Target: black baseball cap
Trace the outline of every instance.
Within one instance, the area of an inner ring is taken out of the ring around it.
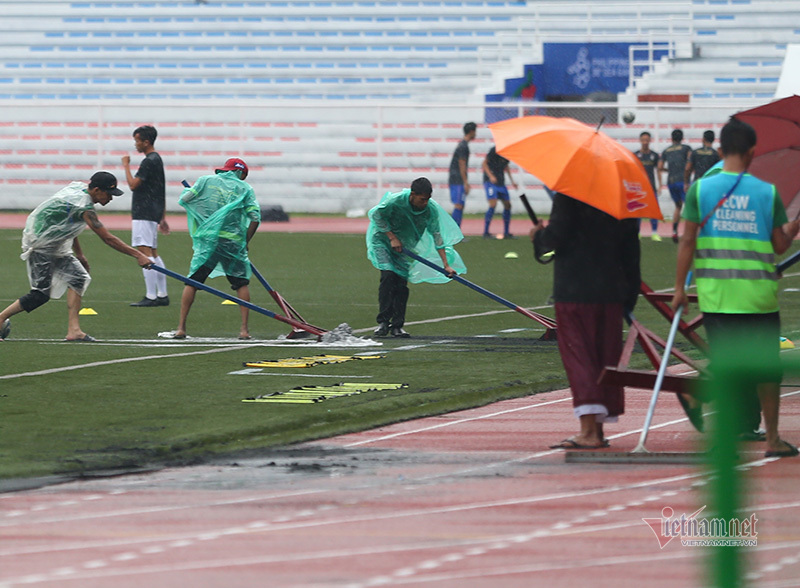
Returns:
[[[115,176],[109,172],[103,171],[98,171],[90,178],[89,188],[99,188],[114,196],[122,195],[124,192],[117,188],[117,180]]]

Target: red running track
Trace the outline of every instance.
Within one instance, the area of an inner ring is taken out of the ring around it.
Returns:
[[[334,216],[290,216],[289,222],[263,222],[259,228],[261,232],[334,233],[365,234],[369,223],[368,218],[350,218]],[[99,210],[99,218],[110,231],[131,229],[131,220],[129,216],[120,214],[104,214]],[[0,213],[0,229],[22,229],[28,214],[18,213]],[[479,236],[483,234],[484,222],[483,218],[465,218],[462,223],[462,231],[466,236]],[[523,218],[512,218],[510,225],[511,233],[521,238],[525,238],[531,226],[530,220]],[[167,220],[172,231],[188,231],[186,215],[168,215]],[[493,220],[490,228],[495,235],[502,232],[502,220],[499,216]],[[658,229],[662,236],[670,236],[671,226],[662,222]],[[650,236],[649,223],[642,229],[644,236]]]
[[[665,506],[688,515],[708,503],[705,473],[696,466],[656,464],[566,464],[563,451],[546,449],[576,428],[567,391],[558,391],[303,445],[218,464],[77,482],[0,495],[0,587],[53,586],[69,588],[329,586],[552,587],[599,585],[664,588],[708,585],[703,574],[705,549],[681,545],[678,538],[662,548],[642,518],[659,518]],[[756,513],[758,546],[744,548],[753,582],[763,587],[796,586],[800,571],[800,499],[796,490],[799,459],[764,460],[758,443],[746,444],[742,456],[749,487],[742,518]],[[674,398],[665,393],[660,400],[647,446],[654,451],[691,451],[700,438],[685,421]],[[650,393],[629,390],[628,409],[620,424],[606,428],[615,452],[628,452],[635,446]],[[800,441],[800,402],[793,392],[783,400],[781,431],[788,440]]]

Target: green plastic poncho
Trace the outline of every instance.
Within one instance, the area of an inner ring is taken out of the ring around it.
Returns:
[[[184,189],[178,203],[186,209],[189,231],[193,241],[193,255],[190,267],[190,274],[194,273],[216,255],[217,261],[210,278],[225,275],[249,279],[251,275],[246,239],[247,230],[251,221],[260,223],[260,208],[250,185],[237,177],[235,172],[229,171],[200,177],[192,187]],[[227,265],[227,272],[219,256],[239,262]]]
[[[87,191],[88,187],[86,183],[77,181],[71,183],[37,206],[27,219],[22,238],[22,250],[21,259],[28,261],[33,252],[47,256],[42,262],[51,265],[50,259],[55,258],[72,256],[73,241],[87,226],[83,218],[84,213],[94,209],[94,203]],[[65,274],[76,266],[64,265],[53,266],[51,286],[48,295],[56,300],[62,296],[74,276]],[[90,278],[87,273],[83,278],[83,291],[78,293],[83,295],[90,282]],[[29,281],[32,273],[40,273],[28,262]]]
[[[386,192],[380,203],[369,211],[370,224],[366,235],[367,257],[377,269],[391,271],[411,282],[445,283],[451,280],[446,276],[392,249],[386,232],[391,230],[398,238],[404,247],[440,266],[442,262],[437,250],[444,248],[449,265],[459,274],[466,274],[466,267],[453,246],[464,238],[456,222],[431,198],[424,210],[415,210],[409,202],[410,188],[396,193]]]

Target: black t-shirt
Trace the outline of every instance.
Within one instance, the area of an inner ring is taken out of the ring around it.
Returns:
[[[163,163],[158,152],[151,152],[143,159],[135,176],[141,180],[139,187],[132,191],[132,220],[146,220],[160,223],[163,217],[165,209],[165,181]]]
[[[500,186],[505,186],[505,171],[510,161],[496,153],[496,148],[492,147],[486,157],[487,166],[491,172],[495,177],[496,181],[493,185]],[[483,178],[484,183],[492,183],[488,175],[484,171]]]
[[[668,169],[668,184],[682,183],[684,180],[684,175],[687,161],[691,154],[692,150],[687,144],[674,144],[664,150],[662,154],[662,158]]]
[[[459,164],[459,160],[464,159],[468,169],[470,152],[468,142],[465,140],[461,140],[455,150],[450,164],[449,173],[449,185],[462,185],[465,183],[461,175]]]
[[[716,149],[712,147],[707,147],[703,146],[693,151],[691,155],[691,160],[695,179],[701,178],[710,168],[720,160],[720,157]]]
[[[619,220],[584,203],[560,193],[555,193],[553,200],[549,224],[534,236],[534,249],[537,257],[548,251],[555,250],[554,279],[553,295],[556,302],[583,303],[622,303],[628,310],[635,306],[641,284],[640,267],[640,247],[636,219]]]
[[[651,150],[644,154],[641,150],[635,152],[636,157],[640,160],[644,167],[652,187],[654,191],[657,190],[656,183],[655,173],[659,159],[659,155],[654,151]]]

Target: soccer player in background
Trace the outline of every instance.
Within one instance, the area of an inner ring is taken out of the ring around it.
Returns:
[[[661,175],[655,173],[658,166],[660,159],[658,154],[650,149],[651,135],[648,131],[643,131],[639,136],[641,148],[635,152],[636,157],[641,161],[656,196],[658,196],[661,186]],[[657,219],[650,219],[652,232],[651,239],[659,243],[662,240],[658,233],[658,223]]]
[[[685,196],[685,189],[684,178],[686,166],[692,150],[689,146],[682,143],[684,135],[680,129],[674,129],[671,134],[672,144],[663,151],[658,166],[659,177],[666,167],[668,171],[667,180],[667,185],[672,199],[675,204],[675,211],[673,217],[673,230],[672,239],[674,243],[678,243],[678,226],[681,216],[681,210]]]
[[[154,147],[158,131],[152,126],[140,126],[132,132],[136,151],[145,155],[135,175],[131,175],[130,156],[126,155],[121,159],[132,195],[131,209],[132,217],[132,246],[148,256],[154,264],[165,267],[157,251],[158,233],[169,234],[169,227],[165,217],[165,182],[163,162]],[[166,275],[153,271],[143,271],[146,291],[143,299],[130,305],[136,307],[169,306],[169,301],[167,293]]]
[[[488,203],[488,207],[485,218],[483,237],[490,238],[489,229],[498,199],[502,201],[504,209],[502,215],[504,226],[504,239],[510,239],[515,237],[509,231],[511,215],[511,204],[508,189],[504,182],[506,173],[512,186],[517,190],[517,185],[514,181],[509,166],[509,160],[497,154],[494,145],[485,158],[482,165],[484,186]]]
[[[455,149],[450,163],[449,172],[449,181],[450,197],[454,207],[452,217],[459,227],[462,220],[465,201],[470,191],[470,186],[468,180],[468,171],[470,151],[468,143],[475,139],[477,126],[474,122],[468,122],[463,127],[463,137]]]
[[[715,139],[715,135],[712,130],[708,130],[703,133],[702,146],[692,151],[690,158],[686,165],[684,181],[687,187],[693,182],[700,178],[720,160],[720,156],[716,149],[713,148],[713,143]],[[692,180],[692,173],[694,173],[694,179]]]

